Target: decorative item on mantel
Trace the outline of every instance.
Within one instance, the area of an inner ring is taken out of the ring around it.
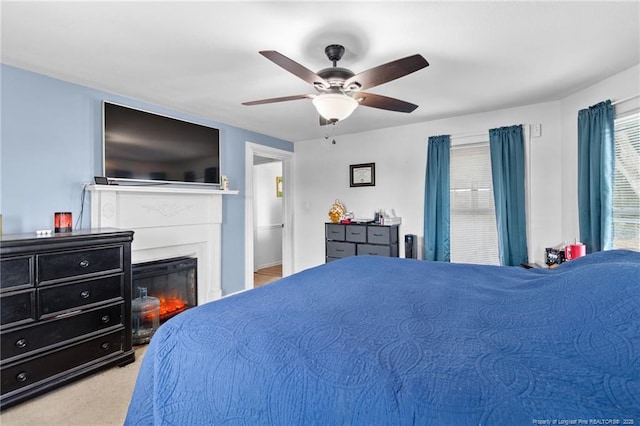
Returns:
[[[341,221],[346,213],[346,210],[344,206],[340,201],[341,200],[336,199],[334,203],[328,213],[330,219],[333,223],[337,223]]]
[[[227,176],[226,175],[222,175],[221,177],[220,190],[224,190],[225,191],[229,190],[229,181]]]

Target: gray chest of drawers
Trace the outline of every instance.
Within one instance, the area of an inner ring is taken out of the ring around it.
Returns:
[[[131,244],[134,232],[114,230],[84,230],[41,238],[30,235],[2,235],[0,243],[0,361],[1,391],[0,408],[3,409],[105,367],[125,364],[135,361],[131,333]]]
[[[398,257],[399,225],[391,225],[391,226],[372,224],[345,224],[325,223],[325,258],[326,262],[346,257],[360,255],[374,255],[392,257]]]

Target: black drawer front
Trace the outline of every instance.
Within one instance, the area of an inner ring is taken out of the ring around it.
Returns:
[[[26,286],[33,285],[32,274],[31,275],[32,267],[33,257],[26,257],[7,259],[2,259],[0,262],[0,289],[4,290],[22,286]]]
[[[367,226],[359,225],[346,225],[346,241],[355,242],[367,242]]]
[[[5,295],[0,298],[0,323],[2,326],[6,326],[10,324],[16,324],[35,320],[36,315],[35,304],[35,289],[21,292]]]
[[[359,244],[357,250],[357,255],[370,255],[387,256],[387,257],[391,256],[391,246],[376,245],[364,244]]]
[[[27,327],[7,333],[3,333],[0,339],[0,347],[1,357],[4,362],[13,357],[30,353],[36,350],[57,344],[111,327],[123,325],[124,303],[117,304],[88,311],[75,315],[58,319],[42,322],[34,326]]]
[[[352,243],[341,242],[335,241],[326,241],[326,253],[327,257],[344,258],[342,257],[354,256],[356,253],[356,245]]]
[[[41,318],[46,317],[96,303],[112,300],[122,299],[123,291],[123,274],[102,278],[82,281],[78,283],[46,287],[38,290],[38,294]]]
[[[345,226],[340,224],[325,224],[326,228],[325,230],[326,234],[326,239],[331,240],[345,241]]]
[[[381,227],[370,226],[368,229],[368,236],[367,242],[374,244],[391,244],[397,242],[397,228]]]
[[[11,392],[36,383],[79,366],[89,363],[98,361],[99,359],[112,354],[123,352],[122,345],[124,337],[124,331],[118,331],[83,342],[71,347],[66,348],[35,358],[23,363],[2,369],[1,376],[1,383],[3,396]]]
[[[37,256],[38,270],[38,282],[40,283],[68,278],[105,272],[110,272],[121,271],[123,268],[123,251],[121,246],[115,247],[75,251]]]

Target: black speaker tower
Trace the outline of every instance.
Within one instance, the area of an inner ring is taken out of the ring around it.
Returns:
[[[413,234],[406,234],[405,237],[405,258],[412,258],[417,259],[417,236]]]

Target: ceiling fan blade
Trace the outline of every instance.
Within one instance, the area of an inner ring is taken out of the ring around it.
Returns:
[[[334,124],[322,116],[320,114],[319,118],[319,122],[321,126],[329,125],[330,124]]]
[[[402,77],[419,70],[429,65],[425,58],[418,54],[384,64],[359,73],[348,79],[344,82],[343,87],[349,90],[364,90],[396,79]]]
[[[314,95],[306,94],[304,95],[295,95],[282,97],[272,98],[253,101],[245,102],[241,104],[248,106],[264,104],[280,102],[287,101],[303,99],[313,98]]]
[[[354,95],[354,99],[358,100],[359,104],[364,106],[393,111],[409,113],[415,110],[419,106],[408,102],[397,99],[375,94],[369,93],[359,92]]]
[[[331,85],[325,80],[312,71],[276,51],[270,50],[265,51],[260,51],[259,53],[276,64],[305,81],[315,86],[320,86],[328,89]]]

